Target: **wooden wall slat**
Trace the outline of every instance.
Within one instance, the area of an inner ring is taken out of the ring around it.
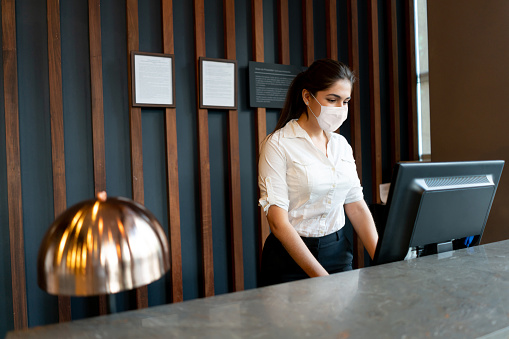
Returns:
[[[232,256],[232,273],[233,291],[239,291],[244,289],[243,251],[242,232],[241,195],[240,165],[239,146],[238,115],[238,110],[229,110],[228,115],[228,144],[230,204],[230,223]],[[236,60],[235,23],[235,13],[234,0],[224,0],[223,5],[224,13],[223,17],[224,23],[224,33],[225,55],[226,59]]]
[[[303,33],[304,65],[309,66],[313,63],[314,59],[314,40],[313,17],[313,0],[302,0],[302,17],[303,23],[302,25],[303,29]]]
[[[360,102],[360,84],[358,80],[353,84],[352,97],[349,103],[349,115],[351,130],[351,142],[356,163],[359,177],[362,181],[362,159],[361,136],[361,125]],[[359,46],[358,27],[358,13],[357,0],[348,0],[347,4],[348,18],[348,38],[349,60],[349,66],[355,73],[358,79],[360,75]]]
[[[263,0],[252,0],[252,23],[253,45],[253,57],[254,61],[259,62],[264,62],[264,48],[263,25]]]
[[[278,0],[277,14],[278,18],[278,23],[279,51],[279,63],[287,65],[291,64],[290,63],[290,56],[289,33],[289,25],[288,4],[288,0]]]
[[[378,24],[378,11],[377,0],[370,0],[368,3],[368,17],[369,60],[370,97],[371,127],[371,149],[372,171],[372,190],[373,194],[372,199],[373,203],[380,203],[380,188],[379,186],[382,182],[382,163],[381,140],[381,118],[380,95],[380,80],[379,57]]]
[[[338,48],[337,25],[337,5],[336,0],[325,0],[326,12],[326,23],[327,45],[327,57],[338,61]]]
[[[179,302],[183,301],[182,269],[181,246],[180,217],[178,174],[177,128],[176,119],[176,108],[165,108],[165,141],[167,181],[169,233],[171,272],[171,287],[172,293],[171,298],[172,302]],[[161,0],[162,16],[163,38],[163,52],[167,54],[174,54],[173,13],[173,0]]]
[[[238,121],[238,115],[236,110],[230,110],[228,113],[228,137],[230,184],[230,206],[232,255],[232,271],[233,291],[240,291],[244,289],[243,249],[242,236],[241,192],[239,144]]]
[[[169,207],[168,211],[169,217],[169,235],[171,262],[171,273],[172,293],[171,298],[172,302],[179,302],[183,301],[182,265],[181,248],[180,215],[178,177],[177,139],[176,108],[166,108],[165,116],[166,154],[168,203]]]
[[[132,181],[131,179],[133,200],[144,205],[143,163],[142,142],[142,131],[141,108],[132,106],[132,87],[128,85],[129,99],[130,144],[131,168]],[[138,0],[126,0],[126,10],[127,38],[128,82],[130,85],[132,79],[131,68],[131,51],[137,51],[139,47],[138,8]],[[148,288],[145,286],[136,289],[136,298],[137,308],[144,308],[148,307]]]
[[[361,123],[360,100],[360,84],[357,80],[353,86],[351,99],[349,103],[349,114],[351,133],[351,142],[357,169],[358,175],[362,183],[362,158],[361,135]],[[347,4],[348,20],[348,37],[349,59],[349,66],[356,74],[357,78],[359,78],[360,67],[359,56],[358,18],[358,13],[357,0],[348,0]],[[364,247],[361,240],[354,231],[353,237],[354,267],[359,268],[364,267]]]
[[[409,151],[408,160],[419,160],[418,139],[417,116],[417,76],[416,72],[415,27],[414,23],[415,18],[414,5],[413,1],[405,1],[405,15],[406,40],[407,86],[407,90],[408,104],[407,108],[408,122],[408,129]]]
[[[397,162],[401,160],[400,133],[400,121],[399,98],[399,83],[398,60],[397,22],[396,5],[396,0],[391,0],[386,2],[387,8],[387,13],[388,31],[387,35],[388,39],[389,63],[389,90],[391,137],[391,170]]]
[[[214,295],[213,247],[212,242],[211,194],[210,185],[209,135],[208,126],[208,109],[199,109],[199,86],[200,82],[199,77],[200,70],[199,63],[199,57],[206,57],[205,38],[205,23],[204,0],[194,0],[195,53],[196,61],[197,113],[197,124],[198,146],[200,185],[201,222],[202,240],[203,280],[203,292],[205,297]]]
[[[253,60],[256,62],[264,62],[264,48],[263,25],[263,0],[252,0],[252,32]],[[255,141],[257,146],[256,151],[256,163],[258,163],[259,153],[259,144],[263,141],[267,134],[266,119],[266,108],[255,108]],[[259,211],[258,244],[258,262],[261,263],[261,256],[264,243],[267,237],[270,233],[270,228],[264,211],[261,207],[257,210]],[[257,169],[257,179],[258,177],[258,167]]]
[[[94,187],[95,194],[106,190],[105,155],[104,120],[103,93],[102,60],[101,33],[100,4],[100,0],[88,0],[89,34],[90,72],[91,96],[92,135],[93,145]],[[99,314],[103,315],[108,313],[107,303],[107,299],[104,295],[99,297]]]
[[[94,169],[94,183],[95,193],[106,190],[105,155],[104,118],[103,95],[102,57],[101,34],[100,0],[88,0],[89,18],[89,39],[90,61],[91,95],[92,130]]]
[[[59,0],[47,0],[47,22],[48,36],[49,88],[52,155],[53,183],[54,207],[54,215],[56,217],[65,211],[66,207],[65,157],[64,148],[63,104],[62,97],[61,53],[60,13]],[[58,296],[59,314],[59,322],[71,321],[71,310],[70,297]]]
[[[4,103],[6,144],[7,185],[9,228],[11,264],[11,272],[14,330],[26,329],[28,325],[24,245],[22,197],[20,159],[18,93],[17,62],[15,0],[2,0],[1,4],[2,16],[2,36]]]

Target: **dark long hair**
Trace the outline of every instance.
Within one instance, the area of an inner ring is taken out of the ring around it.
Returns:
[[[299,118],[303,112],[307,114],[306,106],[302,99],[302,92],[304,88],[316,96],[317,92],[325,90],[334,84],[339,80],[348,80],[353,85],[355,77],[352,71],[344,63],[330,59],[321,59],[316,61],[305,71],[298,74],[293,80],[287,93],[284,106],[277,124],[273,133],[279,129],[285,126],[288,121]]]

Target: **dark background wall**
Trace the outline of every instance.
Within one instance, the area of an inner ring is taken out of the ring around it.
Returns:
[[[430,76],[431,152],[433,161],[482,160],[509,160],[509,139],[508,135],[509,117],[506,110],[509,105],[509,69],[506,64],[509,59],[509,20],[509,2],[502,0],[481,1],[477,0],[428,1],[429,60]],[[482,240],[485,243],[503,240],[509,238],[509,229],[507,225],[509,213],[505,203],[509,198],[509,183],[506,163]]]
[[[57,298],[46,293],[37,286],[36,261],[40,241],[54,219],[49,104],[46,5],[44,1],[16,0],[16,19],[23,219],[28,321],[29,327],[58,322]],[[180,205],[183,285],[184,301],[200,297],[201,271],[198,169],[196,119],[196,97],[193,12],[193,1],[174,0],[174,21]],[[88,37],[88,14],[86,1],[60,1],[67,207],[94,196],[89,52]],[[107,194],[132,198],[129,140],[127,51],[125,2],[120,0],[101,1],[101,21]],[[257,164],[253,109],[249,107],[248,86],[248,62],[252,59],[251,0],[235,1],[236,47],[239,74],[238,109],[244,272],[245,289],[257,287],[257,231],[258,219],[256,168]],[[209,132],[215,289],[216,294],[231,292],[229,269],[229,201],[227,175],[227,111],[209,110]],[[145,204],[165,228],[168,224],[166,188],[163,109],[143,108],[142,113],[143,157]],[[6,138],[3,100],[0,96],[0,247],[0,336],[13,329],[12,296],[7,196]],[[360,68],[355,70],[359,78],[361,102],[358,110],[362,124],[362,177],[366,200],[372,202],[370,93],[369,88],[368,8],[365,1],[358,1]],[[387,18],[386,2],[379,0],[378,5],[379,46],[382,142],[382,173],[384,183],[391,178],[388,81]],[[401,160],[408,160],[407,77],[404,1],[397,0],[397,7],[401,125]],[[160,0],[144,0],[139,2],[139,17],[140,51],[162,52]],[[224,58],[223,13],[221,0],[205,0],[207,57]],[[265,62],[278,63],[277,17],[277,1],[265,0],[263,4]],[[289,0],[290,49],[291,64],[303,66],[302,5],[301,0]],[[326,57],[325,1],[314,0],[313,5],[315,59]],[[348,33],[347,0],[337,1],[338,59],[348,64]],[[165,277],[149,285],[149,306],[169,303],[169,278]],[[97,300],[93,298],[72,298],[72,318],[77,319],[97,314]],[[131,292],[116,295],[118,311],[135,308]],[[272,131],[280,114],[277,110],[267,109],[267,132]],[[350,122],[347,121],[341,132],[350,140]]]

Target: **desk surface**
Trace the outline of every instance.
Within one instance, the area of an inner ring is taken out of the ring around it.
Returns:
[[[297,338],[301,337],[318,338],[416,338],[429,337],[452,338],[509,338],[509,240],[473,248],[337,274],[327,277],[317,278],[190,301],[41,327],[8,333],[7,338],[172,338],[191,337],[224,338]]]

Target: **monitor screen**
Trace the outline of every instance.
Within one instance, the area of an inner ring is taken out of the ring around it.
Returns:
[[[504,160],[490,161],[444,162],[417,162],[399,163],[395,166],[387,201],[386,212],[383,218],[378,218],[377,223],[384,223],[376,226],[381,230],[373,264],[379,264],[388,263],[405,259],[410,249],[421,248],[429,245],[447,243],[454,240],[475,236],[477,240],[482,236],[503,168]]]

